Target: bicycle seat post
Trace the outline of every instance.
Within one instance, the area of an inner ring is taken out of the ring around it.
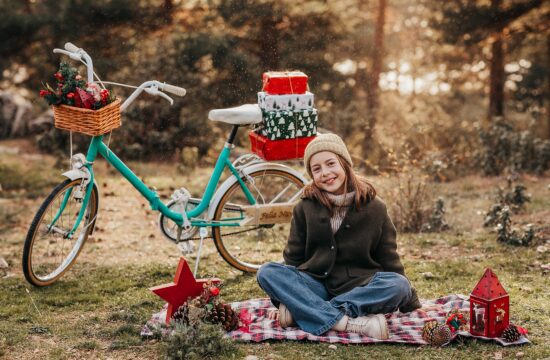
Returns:
[[[239,126],[240,125],[233,125],[231,132],[228,137],[227,142],[226,140],[227,144],[233,145],[234,140],[236,136]]]

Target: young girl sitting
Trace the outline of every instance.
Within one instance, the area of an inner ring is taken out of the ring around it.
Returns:
[[[341,138],[334,134],[322,134],[309,143],[305,151],[304,160],[307,171],[313,179],[313,183],[305,187],[302,199],[294,208],[289,239],[283,254],[286,264],[272,263],[264,264],[258,272],[257,279],[260,286],[270,297],[279,310],[270,318],[278,318],[281,328],[297,325],[306,332],[319,335],[329,330],[346,331],[381,339],[387,339],[389,335],[384,314],[396,311],[409,312],[421,307],[416,292],[405,276],[404,269],[396,249],[396,230],[387,212],[386,205],[377,196],[373,186],[353,172],[351,156]]]

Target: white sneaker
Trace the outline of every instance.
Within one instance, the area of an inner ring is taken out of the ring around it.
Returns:
[[[283,328],[291,327],[296,325],[292,316],[292,315],[285,305],[281,303],[279,306],[279,325]]]
[[[356,318],[350,318],[347,323],[345,329],[346,331],[368,336],[369,337],[381,340],[384,340],[389,338],[387,323],[385,316],[382,314],[377,314],[375,315],[369,315]]]

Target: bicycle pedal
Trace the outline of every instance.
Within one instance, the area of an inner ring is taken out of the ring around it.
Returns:
[[[191,196],[189,191],[184,187],[175,190],[171,196],[173,201],[186,205]]]
[[[178,249],[180,250],[182,254],[187,255],[192,254],[194,251],[194,244],[190,241],[182,241],[177,244]]]

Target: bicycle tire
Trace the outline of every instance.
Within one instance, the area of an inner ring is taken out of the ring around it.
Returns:
[[[236,231],[235,227],[213,227],[212,232],[215,245],[219,253],[228,264],[241,271],[255,273],[262,264],[271,261],[282,261],[282,253],[287,241],[290,228],[290,222],[285,224],[250,225],[250,234],[246,233],[246,226],[241,226],[236,229],[245,228],[238,235],[238,240],[232,240],[230,234]],[[267,169],[253,172],[248,176],[256,181],[262,176],[260,189],[256,186],[250,187],[250,179],[244,176],[243,180],[255,197],[258,203],[270,203],[270,197],[277,194],[279,181],[283,187],[285,182],[294,185],[295,189],[280,199],[280,203],[286,202],[305,185],[300,179],[289,172],[277,169]],[[224,221],[224,208],[227,212],[236,211],[233,204],[249,205],[240,186],[239,182],[235,182],[223,195],[215,211],[213,221]],[[266,180],[267,187],[263,187],[264,182]],[[222,233],[227,231],[227,237]]]
[[[99,202],[97,185],[92,184],[93,188],[84,217],[71,240],[57,233],[63,229],[70,230],[78,212],[80,203],[71,196],[63,212],[56,223],[56,231],[42,231],[47,223],[51,222],[50,217],[57,213],[57,209],[52,210],[56,203],[60,204],[60,200],[67,190],[74,188],[82,183],[82,179],[67,179],[55,187],[44,201],[37,212],[31,224],[24,244],[22,264],[26,280],[34,286],[41,287],[50,285],[57,281],[75,262],[95,223]],[[41,275],[43,265],[38,263],[39,257],[57,257],[56,250],[50,250],[50,245],[58,243],[60,237],[62,242],[61,255],[62,260],[56,268],[45,275]],[[64,251],[65,241],[75,241],[65,258]],[[70,211],[76,203],[78,210]],[[47,240],[42,239],[40,235],[45,235]],[[41,249],[46,246],[46,253]]]

